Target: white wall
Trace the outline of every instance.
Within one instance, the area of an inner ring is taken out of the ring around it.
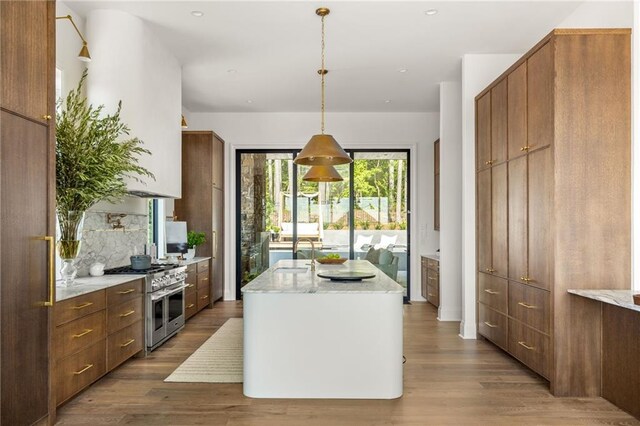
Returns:
[[[433,229],[433,167],[432,142],[439,137],[439,114],[433,113],[327,113],[327,133],[331,133],[344,148],[406,148],[411,150],[411,200],[412,213],[410,225],[411,229],[411,289],[412,299],[420,300],[420,272],[419,253],[434,250],[438,247],[431,232],[417,232],[423,225],[425,230]],[[225,212],[225,232],[227,236],[225,243],[226,260],[225,283],[225,300],[233,300],[235,296],[235,245],[235,150],[243,148],[302,148],[313,134],[319,133],[320,113],[197,113],[191,112],[189,130],[213,130],[225,140],[225,165],[226,169],[225,202],[228,207]]]
[[[87,85],[87,96],[94,105],[105,104],[107,112],[113,112],[121,99],[123,104],[121,118],[131,129],[131,137],[137,137],[145,142],[145,146],[153,154],[141,156],[139,163],[155,174],[155,181],[144,177],[145,185],[131,179],[126,182],[129,190],[145,191],[169,197],[179,197],[181,192],[181,129],[180,125],[181,109],[181,66],[175,57],[166,49],[144,21],[130,14],[117,10],[97,9],[88,13],[86,23],[86,35],[93,61],[89,64],[89,77]]]
[[[82,46],[82,41],[76,32],[70,20],[56,20],[56,67],[62,71],[62,84],[61,88],[63,99],[69,91],[76,88],[84,70],[86,68],[85,63],[79,60],[77,56]],[[64,16],[71,15],[74,21],[84,35],[85,22],[83,18],[78,15],[63,2],[58,1],[56,4],[56,16]]]
[[[441,82],[440,87],[440,209],[441,213],[440,218],[440,304],[437,318],[441,321],[460,321],[462,313],[462,275],[461,271],[462,263],[462,152],[462,90],[460,82]]]
[[[561,28],[630,28],[633,24],[633,1],[607,1],[603,2],[591,1],[586,1],[556,27]]]
[[[475,195],[475,96],[480,92],[519,58],[521,54],[481,54],[463,55],[462,64],[462,196],[462,263],[462,299],[463,309],[460,333],[462,337],[472,339],[476,337],[476,293],[475,286],[476,278],[475,214],[476,208]]]

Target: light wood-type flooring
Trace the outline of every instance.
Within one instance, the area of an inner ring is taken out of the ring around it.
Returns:
[[[148,357],[130,360],[58,410],[58,424],[100,425],[105,424],[167,425],[259,425],[282,426],[319,425],[496,425],[572,425],[613,424],[640,425],[640,422],[602,398],[556,398],[549,394],[547,383],[485,340],[463,340],[458,337],[459,323],[437,322],[435,308],[425,303],[405,304],[404,329],[404,352],[407,359],[404,370],[404,396],[395,400],[290,400],[252,399],[242,396],[242,384],[163,383],[164,379],[230,317],[242,317],[242,304],[238,302],[218,302],[214,308],[202,311],[188,322],[184,330]]]

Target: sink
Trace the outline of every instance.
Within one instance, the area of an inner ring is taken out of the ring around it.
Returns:
[[[304,273],[308,272],[309,269],[304,267],[280,267],[276,269],[275,268],[274,272],[279,273],[291,273],[293,274],[298,273]]]

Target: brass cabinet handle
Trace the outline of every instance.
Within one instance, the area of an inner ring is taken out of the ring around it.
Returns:
[[[491,322],[485,321],[484,324],[491,328],[496,328],[499,326],[489,323]]]
[[[128,346],[134,342],[135,342],[135,339],[130,339],[130,340],[120,345],[121,348],[127,347]]]
[[[90,369],[95,365],[92,364],[87,364],[84,368],[79,371],[76,371],[72,374],[76,375],[79,375],[85,372]]]
[[[123,291],[118,291],[117,293],[121,295],[129,294],[134,292],[136,290],[133,288],[131,289],[130,289]]]
[[[484,291],[489,294],[494,295],[499,294],[499,292],[494,291],[490,289],[485,289]]]
[[[526,276],[521,276],[520,279],[521,280],[525,282],[530,282],[534,280]]]
[[[134,311],[136,310],[131,310],[131,311],[121,314],[120,313],[120,317],[126,317],[131,315],[136,312]]]
[[[522,306],[528,309],[535,309],[536,307],[536,306],[528,304],[524,302],[518,302],[518,305]]]
[[[529,350],[534,350],[535,348],[535,347],[527,345],[527,343],[523,341],[519,341],[518,344]]]
[[[43,236],[41,237],[36,237],[36,239],[48,242],[48,296],[47,300],[41,303],[42,306],[49,307],[53,307],[55,300],[54,301],[55,293],[55,240],[53,236]]]
[[[193,304],[190,304],[185,308],[188,309],[192,308],[196,305],[192,303]]]
[[[79,338],[84,336],[94,331],[92,330],[94,329],[84,329],[86,330],[79,334],[75,334],[71,337],[75,338]]]
[[[82,304],[73,307],[70,309],[74,309],[77,310],[85,308],[94,304],[93,302],[86,302]]]
[[[205,295],[201,297],[201,299],[205,299],[209,297],[209,295]]]
[[[491,268],[486,268],[485,271],[491,273],[495,272],[495,269]]]
[[[434,297],[434,295],[430,293],[428,293],[429,298],[430,297]]]
[[[188,288],[191,288],[195,286],[195,284],[190,284],[189,283]]]
[[[529,151],[530,147],[531,146],[524,146],[520,148],[520,151],[527,152],[525,151]]]
[[[485,164],[486,165],[491,165],[493,164],[493,160],[488,160],[490,161],[486,161]]]
[[[218,246],[217,235],[217,231],[215,230],[212,231],[214,242],[214,246],[212,255],[212,259],[216,259],[216,255]]]
[[[44,115],[42,115],[42,119],[47,120],[47,121],[52,119],[52,116],[48,114]]]

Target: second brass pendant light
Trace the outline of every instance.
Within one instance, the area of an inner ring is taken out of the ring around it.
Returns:
[[[322,26],[321,51],[321,69],[317,71],[321,79],[321,133],[313,136],[294,160],[294,163],[299,165],[320,166],[324,166],[317,168],[313,166],[303,178],[304,180],[320,182],[333,182],[343,180],[333,166],[343,164],[348,164],[352,162],[351,158],[338,143],[333,136],[324,133],[325,121],[325,77],[328,72],[325,68],[325,40],[324,19],[331,11],[327,8],[318,8],[315,13],[321,17]]]

